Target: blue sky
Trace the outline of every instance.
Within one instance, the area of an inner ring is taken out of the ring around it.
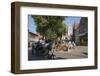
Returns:
[[[81,18],[82,17],[69,16],[67,17],[66,17],[64,22],[65,22],[66,25],[70,25],[71,26],[75,23],[79,23]],[[36,26],[33,18],[29,15],[28,18],[28,28],[30,32],[37,33],[36,30]],[[71,29],[71,31],[72,31],[72,30]]]
[[[36,26],[33,18],[31,18],[33,17],[29,15],[28,18],[28,28],[29,32],[37,33],[36,32]]]
[[[73,25],[75,23],[79,23],[81,18],[81,17],[69,16],[67,17],[66,17],[64,22],[65,22],[66,25]]]

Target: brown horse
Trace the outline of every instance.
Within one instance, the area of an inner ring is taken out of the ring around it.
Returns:
[[[56,44],[54,47],[55,50],[56,48],[56,51],[68,51],[68,45],[62,44]]]

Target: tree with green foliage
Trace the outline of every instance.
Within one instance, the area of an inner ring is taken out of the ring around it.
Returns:
[[[31,16],[33,17],[37,27],[37,32],[39,32],[44,38],[49,39],[57,39],[59,36],[61,39],[62,35],[64,35],[66,32],[66,27],[63,21],[64,21],[65,17],[61,16]]]
[[[51,30],[52,29],[48,29],[46,32],[46,39],[53,40],[57,38],[57,36],[56,32]]]

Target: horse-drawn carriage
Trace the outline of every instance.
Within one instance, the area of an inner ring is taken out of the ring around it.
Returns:
[[[71,43],[67,43],[63,41],[62,43],[62,41],[58,42],[60,41],[54,42],[56,41],[52,41],[50,42],[40,42],[32,43],[32,54],[40,57],[47,57],[47,59],[52,59],[56,57],[56,55],[54,55],[54,52],[57,51],[67,51],[68,53],[68,49],[71,49],[73,45]]]

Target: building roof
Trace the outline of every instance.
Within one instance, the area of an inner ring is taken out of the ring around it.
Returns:
[[[31,32],[27,32],[32,35],[38,36],[39,35]]]

